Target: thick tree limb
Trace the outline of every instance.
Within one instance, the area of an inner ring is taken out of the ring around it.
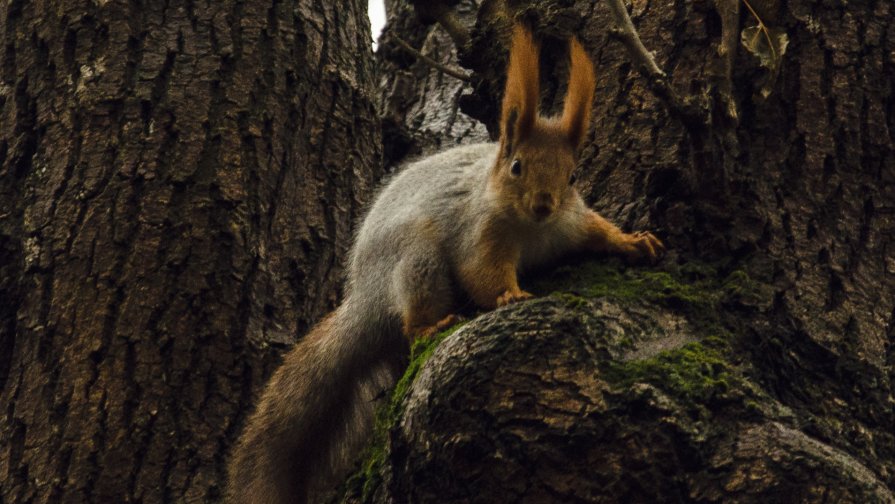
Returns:
[[[470,37],[467,30],[460,21],[455,12],[446,8],[441,12],[440,12],[437,19],[439,24],[447,31],[458,48],[462,48],[469,44]]]
[[[447,4],[442,1],[418,0],[411,0],[417,14],[423,23],[432,23],[437,22],[443,27],[452,39],[455,45],[459,50],[469,45],[470,37],[468,31],[465,26],[461,23],[456,14]]]

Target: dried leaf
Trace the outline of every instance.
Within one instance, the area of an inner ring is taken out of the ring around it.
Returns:
[[[741,35],[741,41],[748,51],[759,58],[761,65],[767,68],[774,73],[776,72],[788,45],[789,40],[787,34],[781,29],[768,27],[761,25],[748,27],[742,30]]]
[[[747,50],[759,59],[761,65],[770,71],[760,91],[761,96],[766,99],[770,95],[779,73],[781,61],[789,42],[787,34],[781,29],[768,27],[762,24],[743,29],[741,33],[741,42]]]

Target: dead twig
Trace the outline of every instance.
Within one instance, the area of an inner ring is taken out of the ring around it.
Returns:
[[[420,61],[437,70],[445,74],[463,81],[466,82],[470,82],[471,80],[470,76],[456,69],[447,66],[437,61],[430,57],[425,55],[398,36],[392,35],[391,34],[390,39],[395,41],[401,48],[415,57]]]
[[[734,62],[739,42],[739,21],[740,15],[739,0],[714,0],[715,7],[721,19],[722,31],[721,40],[718,51],[721,62],[721,74],[718,89],[720,96],[724,103],[727,115],[734,123],[738,122],[738,113],[736,103],[733,97],[733,86],[732,79]]]
[[[621,0],[607,0],[616,23],[616,28],[614,33],[624,44],[633,60],[645,70],[648,76],[659,78],[666,78],[665,72],[658,67],[653,56],[646,48],[643,44],[636,30],[625,6]]]
[[[622,42],[641,73],[646,77],[650,88],[657,96],[665,102],[671,114],[678,117],[687,127],[694,128],[704,127],[707,121],[707,114],[702,111],[689,100],[683,100],[674,90],[668,81],[667,74],[658,66],[652,53],[645,48],[622,0],[607,0],[617,26],[610,32]]]

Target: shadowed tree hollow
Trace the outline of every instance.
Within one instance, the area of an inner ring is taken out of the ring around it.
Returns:
[[[0,390],[0,502],[206,502],[220,499],[225,457],[257,390],[284,349],[335,304],[342,260],[358,210],[380,173],[380,139],[373,101],[373,68],[365,1],[294,2],[9,1],[0,10]]]

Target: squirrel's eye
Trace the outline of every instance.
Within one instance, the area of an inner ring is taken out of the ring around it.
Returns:
[[[577,179],[576,175],[574,174],[572,174],[569,179],[569,185],[575,184],[574,183]]]
[[[521,164],[521,160],[516,159],[512,162],[510,171],[513,176],[517,176],[521,175],[522,168]]]

